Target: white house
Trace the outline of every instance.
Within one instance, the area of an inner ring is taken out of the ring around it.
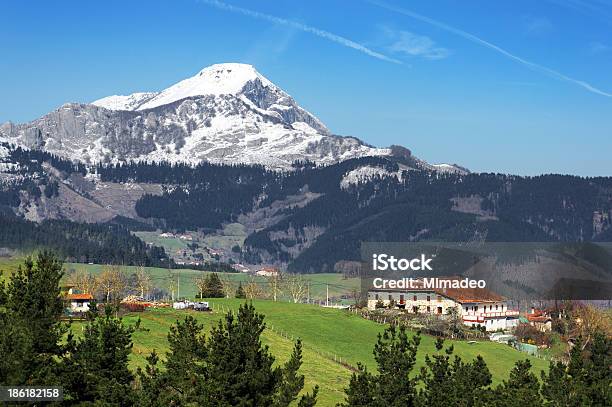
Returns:
[[[416,284],[417,288],[395,289],[371,289],[368,293],[368,309],[375,309],[379,300],[387,308],[392,302],[396,308],[405,309],[409,312],[436,314],[441,315],[448,314],[450,309],[454,308],[462,318],[465,325],[484,326],[487,331],[506,330],[518,325],[519,312],[515,310],[509,310],[505,298],[484,288],[449,288],[439,289],[422,288],[422,284]]]
[[[274,277],[278,276],[279,272],[279,270],[275,268],[266,267],[261,269],[256,272],[256,275],[261,276],[270,277]]]
[[[89,311],[90,304],[93,300],[93,296],[90,294],[74,293],[70,292],[65,296],[65,300],[71,312],[75,312],[76,313],[81,312],[85,312]]]

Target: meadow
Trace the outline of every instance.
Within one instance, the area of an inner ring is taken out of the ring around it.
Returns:
[[[302,372],[306,379],[306,391],[316,384],[321,387],[320,406],[333,406],[344,398],[343,390],[347,385],[352,371],[350,367],[360,362],[373,371],[376,367],[372,351],[378,335],[385,326],[364,319],[350,311],[319,307],[314,305],[255,300],[254,304],[257,311],[264,314],[267,328],[263,335],[263,343],[269,346],[280,364],[288,359],[295,339],[299,338],[303,341],[304,349]],[[124,318],[124,323],[135,324],[140,317],[142,330],[133,334],[134,344],[131,365],[135,368],[144,366],[146,357],[154,349],[163,356],[167,349],[167,334],[170,326],[188,314],[192,315],[209,330],[229,309],[235,311],[243,301],[235,299],[211,299],[212,312],[181,311],[170,309],[150,309],[144,312],[127,314]],[[456,354],[469,361],[479,355],[483,356],[493,376],[494,383],[498,383],[507,377],[509,371],[517,360],[530,359],[534,370],[538,375],[540,370],[547,369],[548,363],[544,360],[529,356],[505,345],[484,341],[474,343],[448,340],[447,345],[452,343]],[[415,372],[424,364],[424,356],[435,352],[435,338],[423,334]],[[72,329],[79,333],[81,323],[73,323]]]
[[[169,269],[153,267],[144,268],[151,278],[152,285],[170,293],[171,285],[180,287],[180,298],[194,298],[198,293],[195,282],[196,278],[206,275],[208,272],[190,269]],[[328,289],[330,298],[339,300],[341,296],[350,296],[353,289],[360,287],[360,281],[356,278],[345,279],[341,274],[330,273],[310,274],[302,275],[310,284],[310,299],[316,301],[325,301]],[[252,279],[265,289],[268,283],[267,277],[256,276],[252,277],[245,273],[217,273],[223,281],[229,281],[236,287],[239,283],[246,284]],[[95,264],[65,263],[66,273],[80,270],[96,274],[103,270],[104,266]],[[129,275],[137,270],[137,266],[120,266],[123,272]],[[288,299],[284,295],[282,298]]]

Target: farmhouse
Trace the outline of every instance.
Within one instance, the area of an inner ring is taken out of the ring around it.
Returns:
[[[71,312],[79,313],[80,312],[85,312],[89,311],[90,304],[93,300],[93,296],[91,294],[75,293],[70,293],[65,296],[65,300],[67,305]]]
[[[268,267],[264,267],[256,272],[256,275],[260,276],[269,277],[274,277],[278,276],[279,272],[279,270],[275,268]]]
[[[506,301],[503,297],[484,288],[426,288],[420,280],[412,287],[401,289],[371,289],[368,293],[368,309],[375,309],[378,304],[382,303],[386,308],[390,306],[416,313],[424,313],[442,315],[448,314],[454,308],[463,320],[464,324],[471,326],[484,326],[487,331],[505,330],[517,326],[519,313],[515,310],[509,310]]]
[[[61,296],[64,302],[65,309],[71,313],[78,313],[85,312],[89,311],[89,307],[94,298],[91,294],[82,292],[74,287],[74,285],[69,284],[61,286]]]
[[[532,308],[530,313],[526,315],[529,324],[537,329],[542,332],[547,332],[551,331],[552,327],[552,319],[550,315],[545,311]]]

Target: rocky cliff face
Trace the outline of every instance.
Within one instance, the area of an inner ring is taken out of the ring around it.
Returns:
[[[60,156],[89,163],[128,161],[163,161],[196,163],[203,160],[221,163],[262,164],[272,168],[289,168],[295,160],[308,160],[323,164],[329,164],[360,156],[389,154],[390,150],[371,147],[354,138],[333,136],[317,118],[299,106],[294,99],[260,74],[251,65],[237,64],[219,64],[204,69],[197,74],[160,92],[137,93],[126,96],[112,96],[87,104],[70,103],[30,123],[20,124],[5,123],[0,128],[1,136],[24,147],[45,150]]]

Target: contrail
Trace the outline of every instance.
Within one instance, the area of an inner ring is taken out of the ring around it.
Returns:
[[[572,78],[557,71],[547,67],[531,62],[513,54],[496,45],[467,32],[438,21],[403,8],[393,6],[388,4],[373,0],[365,0],[371,4],[418,20],[429,24],[462,37],[470,41],[498,52],[506,57],[524,65],[535,71],[543,73],[557,79],[575,84],[591,92],[608,97],[612,97],[612,94],[601,90],[584,81]]]
[[[361,52],[372,57],[388,62],[399,64],[403,62],[370,49],[354,41],[327,31],[301,23],[283,18],[274,16],[256,11],[232,5],[215,0],[199,0],[200,2],[219,9],[248,16],[254,18],[268,21],[274,23],[288,26],[317,36],[326,39],[344,46]]]

